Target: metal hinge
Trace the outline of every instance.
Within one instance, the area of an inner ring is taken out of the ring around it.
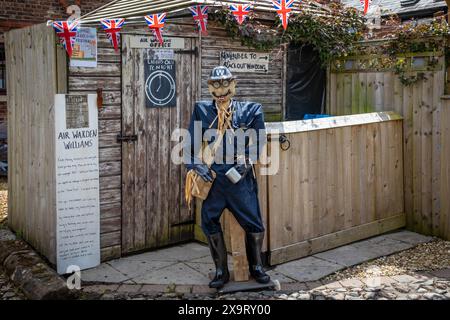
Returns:
[[[138,139],[137,135],[131,135],[127,136],[127,135],[118,134],[117,138],[117,142],[133,142],[138,140]]]

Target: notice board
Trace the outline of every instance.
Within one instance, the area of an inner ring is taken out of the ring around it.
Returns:
[[[56,203],[57,215],[56,219],[57,257],[57,270],[59,274],[67,274],[69,267],[81,270],[94,267],[100,264],[100,242],[99,179],[98,128],[97,94],[84,95],[73,95],[57,94],[55,98],[55,139],[56,145],[55,150],[56,168]]]

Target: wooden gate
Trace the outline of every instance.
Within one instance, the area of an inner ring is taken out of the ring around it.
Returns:
[[[147,49],[131,48],[130,42],[131,36],[125,36],[123,41],[122,64],[122,137],[135,137],[135,141],[122,141],[122,195],[123,199],[122,218],[122,252],[126,253],[155,248],[191,239],[193,235],[193,211],[189,212],[183,197],[185,170],[183,166],[173,164],[170,157],[172,148],[176,143],[171,141],[171,134],[177,128],[187,128],[198,90],[196,71],[197,69],[196,38],[183,38],[185,45],[184,49],[174,49],[174,55],[176,75],[176,107],[146,108],[146,100],[144,70],[144,63],[146,63]]]

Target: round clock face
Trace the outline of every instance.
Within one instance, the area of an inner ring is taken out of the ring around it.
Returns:
[[[170,103],[175,95],[176,91],[176,85],[175,81],[171,75],[167,72],[163,71],[158,71],[151,74],[146,81],[145,86],[145,90],[147,97],[154,105],[161,106],[165,106]]]

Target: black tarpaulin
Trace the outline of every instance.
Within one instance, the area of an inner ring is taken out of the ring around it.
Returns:
[[[322,67],[317,54],[313,49],[312,46],[290,45],[288,52],[287,75],[286,106],[286,116],[287,120],[302,120],[305,114],[320,114],[324,112],[325,97],[326,70]]]

